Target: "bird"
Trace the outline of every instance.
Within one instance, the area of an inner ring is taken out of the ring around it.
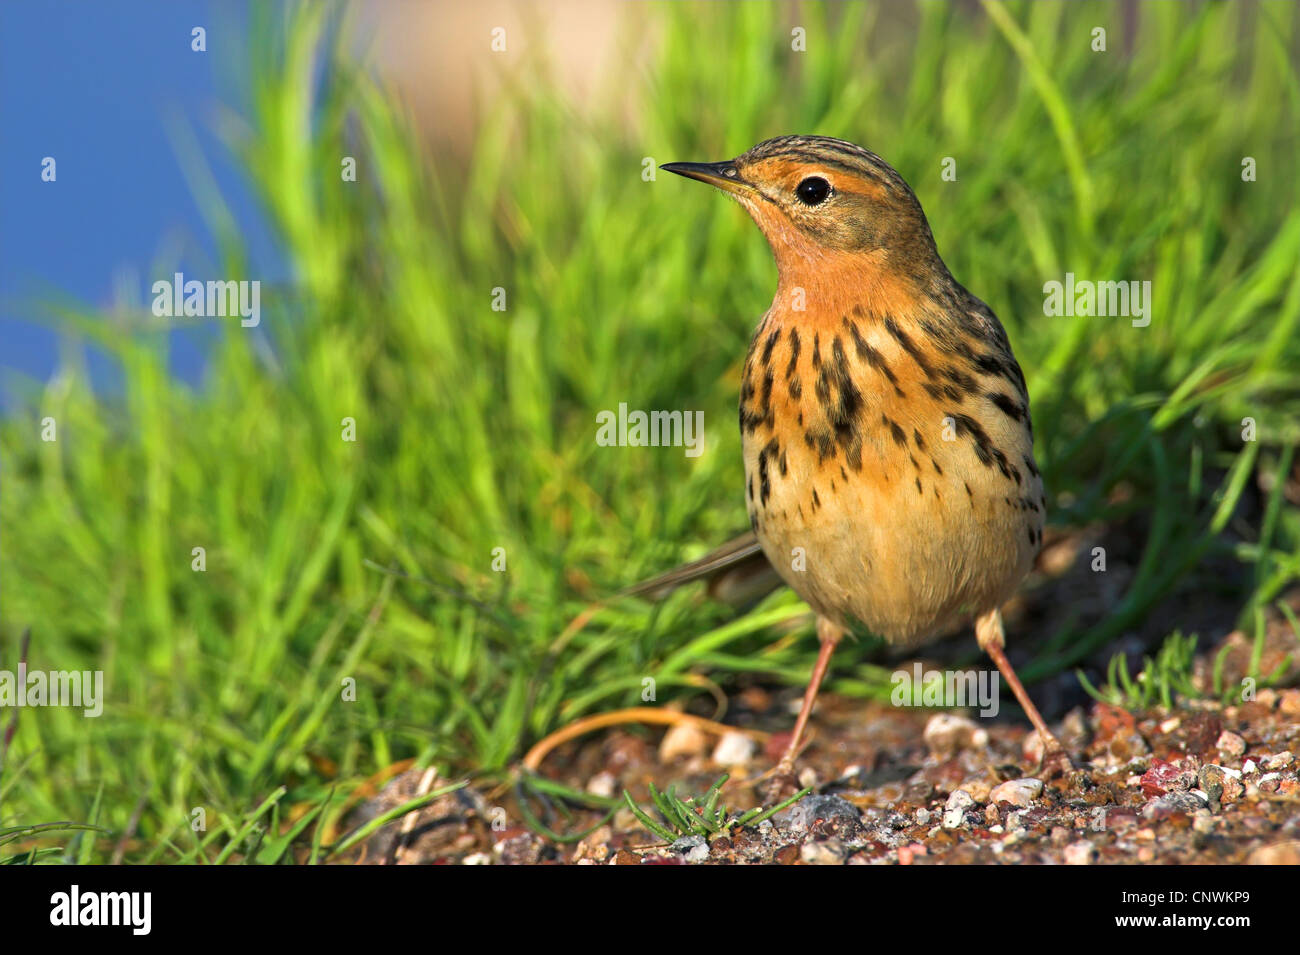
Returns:
[[[764,140],[730,161],[665,163],[662,170],[717,187],[746,210],[769,243],[779,274],[773,301],[755,328],[742,367],[739,401],[746,501],[751,530],[703,559],[634,588],[639,594],[661,592],[693,579],[730,574],[762,583],[763,561],[814,611],[820,647],[792,734],[774,774],[789,780],[832,653],[856,625],[905,650],[973,623],[978,646],[993,660],[1040,737],[1043,765],[1069,769],[1069,758],[1038,712],[1007,657],[1001,607],[1026,575],[1042,545],[1047,502],[1034,454],[1027,384],[1003,327],[991,308],[956,281],[941,257],[920,201],[902,176],[880,156],[849,141],[818,135],[790,135]]]

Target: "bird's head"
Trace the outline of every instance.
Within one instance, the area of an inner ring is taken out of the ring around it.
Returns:
[[[816,136],[785,136],[762,142],[733,160],[711,163],[667,163],[662,169],[713,185],[731,195],[745,207],[769,241],[783,277],[835,264],[850,269],[857,262],[874,262],[881,267],[924,273],[936,263],[942,268],[926,218],[911,188],[889,164],[868,150],[841,140]]]

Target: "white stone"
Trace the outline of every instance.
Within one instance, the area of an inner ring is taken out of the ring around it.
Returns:
[[[959,789],[953,792],[946,802],[942,825],[947,829],[960,828],[964,823],[964,815],[966,810],[971,808],[975,805],[975,801],[966,791]]]
[[[1004,802],[1023,808],[1029,808],[1035,799],[1041,795],[1043,788],[1043,784],[1041,780],[1034,778],[1020,778],[1001,783],[992,790],[989,797],[990,803]]]
[[[727,767],[747,765],[752,760],[756,751],[756,745],[752,739],[743,733],[735,732],[729,732],[722,735],[712,753],[712,761],[717,765]]]

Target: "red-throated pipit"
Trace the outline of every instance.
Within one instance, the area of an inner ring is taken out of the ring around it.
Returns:
[[[900,647],[914,645],[974,620],[978,644],[993,659],[1043,740],[1045,755],[1068,766],[1064,753],[1033,705],[1005,655],[1000,607],[1024,577],[1042,543],[1046,500],[1034,458],[1026,383],[999,321],[990,308],[955,281],[937,251],[927,220],[912,189],[890,165],[866,149],[830,137],[788,136],[764,141],[730,162],[666,164],[663,169],[716,186],[741,203],[763,232],[775,256],[780,278],[773,303],[756,328],[744,365],[740,406],[748,512],[757,543],[779,575],[815,610],[821,647],[791,739],[777,772],[788,777],[832,651],[852,620]],[[705,564],[712,571],[746,555],[743,540]]]

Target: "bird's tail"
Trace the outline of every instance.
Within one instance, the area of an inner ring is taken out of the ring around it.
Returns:
[[[624,596],[641,596],[656,600],[661,599],[680,586],[698,580],[707,580],[710,595],[719,600],[735,605],[753,602],[780,586],[782,582],[763,552],[753,531],[738,536],[700,558],[630,587],[621,592]]]

